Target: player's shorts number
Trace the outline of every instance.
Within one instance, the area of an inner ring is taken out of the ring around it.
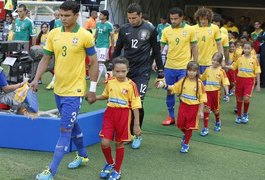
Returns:
[[[145,94],[146,93],[147,85],[145,84],[141,84],[140,89],[140,94]]]
[[[76,121],[77,117],[77,113],[75,112],[73,112],[72,115],[71,122],[74,123]]]
[[[67,54],[67,53],[66,50],[67,52],[67,47],[65,46],[63,46],[62,49],[62,56],[66,56]]]

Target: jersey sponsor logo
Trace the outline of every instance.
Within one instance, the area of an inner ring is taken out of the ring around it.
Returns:
[[[149,31],[145,29],[141,29],[139,32],[139,38],[142,40],[148,40],[150,37],[150,32]]]
[[[182,94],[181,96],[186,99],[193,100],[197,100],[197,97],[195,96],[188,95],[186,94]]]
[[[121,99],[115,98],[109,98],[109,102],[116,103],[114,104],[126,105],[127,103],[127,102]]]

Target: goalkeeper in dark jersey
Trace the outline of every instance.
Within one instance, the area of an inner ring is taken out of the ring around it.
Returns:
[[[142,9],[140,5],[135,3],[133,3],[128,6],[127,11],[127,15],[129,23],[126,24],[121,27],[116,45],[116,47],[112,57],[113,58],[120,56],[122,48],[124,51],[124,55],[129,61],[129,72],[127,76],[135,82],[141,97],[142,105],[145,96],[150,78],[153,60],[150,55],[155,58],[156,64],[157,66],[158,78],[164,78],[163,70],[163,66],[161,56],[159,43],[157,41],[157,33],[155,27],[146,22],[142,21]],[[139,148],[141,144],[142,136],[133,137],[132,148],[135,149]],[[144,115],[144,108],[139,109],[140,113],[140,126],[142,126]],[[132,129],[134,121],[132,119],[131,129],[131,133],[133,133]]]

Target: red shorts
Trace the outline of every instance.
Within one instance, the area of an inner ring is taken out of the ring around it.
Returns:
[[[230,83],[231,84],[235,82],[235,71],[230,69],[226,72],[226,74],[228,79]]]
[[[100,137],[108,139],[113,141],[115,135],[115,141],[117,142],[126,141],[130,141],[131,139],[130,127],[131,119],[131,109],[127,108],[114,108],[108,107],[104,113],[103,122],[102,128],[99,134],[101,136]]]
[[[206,91],[207,97],[207,103],[206,101],[205,106],[209,107],[210,109],[210,110],[214,111],[216,110],[218,111],[220,107],[220,101],[221,91],[219,90],[215,90],[217,91]]]
[[[249,78],[237,77],[237,84],[235,89],[235,93],[237,97],[242,97],[246,96],[251,97],[255,83],[255,78],[251,77]]]
[[[199,123],[199,105],[189,105],[182,102],[181,102],[179,107],[178,114],[177,123],[177,127],[180,129],[187,129],[185,130],[194,129],[198,129]]]

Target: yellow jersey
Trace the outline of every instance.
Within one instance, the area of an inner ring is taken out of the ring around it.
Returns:
[[[223,27],[227,29],[227,31],[235,32],[239,33],[239,31],[237,27],[236,26],[228,27],[227,25],[223,25],[225,26]]]
[[[54,53],[55,58],[55,62],[54,69],[56,74],[56,78],[54,88],[54,93],[60,96],[84,96],[86,93],[85,67],[86,50],[90,48],[94,48],[94,42],[92,34],[77,24],[76,25],[72,32],[65,32],[63,27],[56,28],[49,32],[44,50],[44,54],[51,55]]]
[[[172,86],[169,86],[170,93],[172,94],[176,94],[180,95],[180,97],[181,101],[185,103],[185,104],[192,105],[200,104],[206,102],[207,102],[207,98],[203,83],[199,78],[198,81],[198,91],[197,90],[197,85],[196,81],[192,81],[187,77],[185,77],[183,78]],[[198,93],[196,95],[196,90]]]
[[[198,62],[200,66],[209,66],[212,64],[211,61],[213,54],[218,51],[217,45],[218,44],[216,43],[221,41],[221,36],[220,31],[218,26],[213,24],[208,24],[210,25],[206,27],[202,27],[197,24],[198,25],[194,25],[198,41]]]
[[[108,98],[108,102],[107,105],[108,107],[121,108],[125,108],[138,109],[142,107],[141,102],[140,96],[136,85],[132,80],[128,79],[128,81],[122,82],[118,81],[114,76],[112,79],[108,80],[108,81],[104,90],[102,94],[103,96]]]
[[[236,62],[233,63],[231,67],[234,69],[232,70],[238,70],[237,76],[240,77],[246,77],[244,78],[252,77],[256,77],[256,73],[257,74],[261,73],[261,69],[258,61],[257,58],[256,58],[252,56],[249,58],[244,57],[246,56],[242,56],[238,58]]]
[[[211,65],[209,68],[208,66],[202,75],[201,78],[202,81],[205,81],[205,91],[213,91],[220,90],[222,89],[222,85],[225,86],[226,86],[230,85],[229,81],[224,70],[220,67],[217,68],[213,68]]]
[[[195,32],[193,28],[183,22],[181,26],[182,27],[178,27],[174,28],[171,26],[166,27],[163,31],[162,34],[161,39],[160,41],[162,45],[168,44],[168,48],[167,59],[165,65],[166,68],[175,69],[185,69],[188,63],[191,59],[191,44],[196,43],[197,43],[197,40]]]
[[[221,40],[223,48],[229,48],[229,40],[228,35],[227,35],[223,33],[222,32],[223,31],[219,31],[221,32],[221,38],[223,40]]]

